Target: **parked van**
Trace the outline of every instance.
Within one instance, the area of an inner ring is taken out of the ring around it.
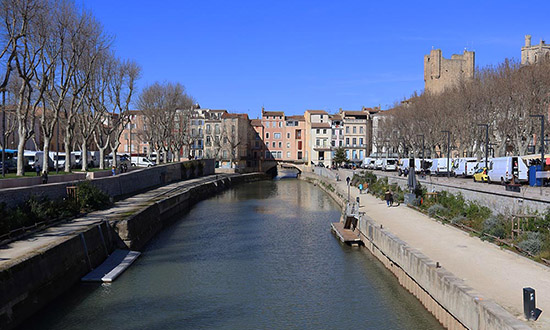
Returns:
[[[381,170],[383,166],[383,163],[384,159],[376,159],[374,165],[374,169]]]
[[[524,160],[520,157],[516,156],[511,157],[502,157],[494,158],[489,161],[488,180],[489,183],[494,182],[499,182],[503,184],[511,181],[514,176],[517,183],[522,182],[528,182],[528,168]]]
[[[409,171],[410,165],[411,167],[410,158],[405,158],[400,160],[398,168],[399,175],[401,175],[407,171]],[[422,164],[422,159],[416,158],[414,158],[414,165],[415,173],[420,173],[422,169],[421,162]]]
[[[366,166],[367,169],[375,169],[375,165],[376,159],[372,158],[373,159],[370,159],[368,164]]]
[[[91,168],[95,167],[99,167],[99,151],[87,151],[87,157],[88,167]],[[71,152],[71,157],[74,157],[74,167],[79,168],[83,167],[82,166],[82,151],[73,151],[75,152]]]
[[[149,167],[154,166],[157,164],[146,157],[142,156],[132,156],[131,159],[131,166],[134,167]]]
[[[53,165],[52,167],[55,169],[56,161],[57,159],[57,163],[58,169],[62,169],[65,167],[66,157],[66,153],[64,152],[60,152],[58,153],[54,152],[50,152],[48,156],[52,159]],[[70,154],[70,156],[71,168],[75,168],[76,164],[75,158],[73,154]]]
[[[452,159],[449,159],[449,165],[450,169],[449,170],[447,167],[448,158],[437,158],[432,160],[432,164],[430,168],[430,174],[433,175],[439,176],[440,175],[447,175],[448,171],[451,170],[451,175],[455,174],[452,171]]]
[[[393,158],[384,158],[382,164],[382,170],[387,171],[396,171],[397,169],[397,159]]]
[[[368,168],[367,165],[368,167],[368,163],[369,165],[372,158],[368,157],[366,158],[364,158],[361,165],[362,168]]]
[[[460,159],[456,159],[453,163],[453,166],[454,172],[456,176],[469,177],[473,176],[477,169],[479,164],[476,158],[458,158]]]

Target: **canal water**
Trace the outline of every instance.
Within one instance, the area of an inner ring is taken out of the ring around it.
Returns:
[[[112,284],[97,285],[79,284],[22,326],[26,329],[345,329],[442,329],[439,324],[416,299],[400,286],[394,276],[364,249],[342,245],[330,232],[330,223],[339,220],[339,207],[330,197],[313,185],[293,178],[244,184],[199,203],[150,242],[136,263]]]

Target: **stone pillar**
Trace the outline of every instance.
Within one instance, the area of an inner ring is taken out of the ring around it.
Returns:
[[[531,35],[525,35],[525,47],[530,47],[531,45]]]

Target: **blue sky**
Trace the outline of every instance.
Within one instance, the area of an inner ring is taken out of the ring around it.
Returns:
[[[550,27],[547,16],[550,6],[548,1],[312,1],[194,1],[160,0],[156,1],[76,0],[100,20],[108,33],[115,35],[114,47],[118,57],[135,59],[144,69],[138,87],[142,88],[156,81],[181,82],[203,107],[248,113],[253,119],[259,116],[262,105],[268,110],[281,110],[289,114],[301,114],[307,109],[324,109],[335,113],[339,108],[352,109],[381,105],[383,109],[423,89],[423,58],[432,48],[440,48],[446,58],[465,49],[476,51],[476,66],[495,65],[507,58],[519,58],[525,34],[532,34],[534,44],[545,38],[550,41]]]

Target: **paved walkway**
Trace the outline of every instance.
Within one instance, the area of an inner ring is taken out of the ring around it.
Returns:
[[[352,201],[360,195],[360,210],[411,246],[417,249],[434,261],[439,261],[443,268],[449,271],[486,297],[496,302],[517,317],[523,319],[523,298],[522,288],[527,287],[533,287],[536,291],[536,304],[543,312],[538,321],[528,323],[533,327],[539,329],[550,329],[550,268],[506,250],[501,249],[496,245],[483,241],[476,237],[471,237],[466,233],[454,227],[442,224],[427,216],[404,205],[388,208],[385,202],[370,195],[365,194],[359,195],[358,189],[352,187],[351,192]],[[340,176],[343,180],[337,183],[337,187],[344,196],[348,193],[345,179],[351,171],[341,171]]]
[[[159,199],[169,197],[170,195],[197,185],[223,178],[237,175],[239,174],[217,174],[178,182],[147,191],[117,202],[113,207],[106,210],[92,212],[80,218],[54,226],[50,227],[45,230],[18,241],[13,242],[4,246],[0,246],[0,270],[8,268],[19,262],[36,254],[42,253],[51,247],[67,240],[90,227],[98,224],[106,220],[115,219],[133,212],[153,203]]]

